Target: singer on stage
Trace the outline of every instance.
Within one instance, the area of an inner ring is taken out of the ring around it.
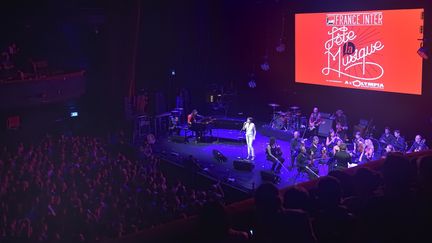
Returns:
[[[254,160],[255,157],[253,145],[253,141],[255,140],[256,134],[256,129],[255,124],[251,121],[253,121],[253,118],[252,117],[248,117],[241,130],[245,130],[245,136],[246,138],[248,155],[247,159]]]

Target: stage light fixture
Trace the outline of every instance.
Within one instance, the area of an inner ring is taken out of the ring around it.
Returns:
[[[249,79],[248,83],[248,87],[252,89],[256,88],[257,85],[255,79],[255,75],[256,74],[252,73],[248,76],[250,76]]]
[[[281,29],[281,33],[279,41],[279,43],[276,47],[276,52],[281,53],[285,51],[286,49],[285,29],[285,14],[282,18]]]
[[[263,71],[269,71],[270,70],[270,66],[267,60],[265,60],[260,66]]]
[[[248,83],[249,88],[254,89],[252,88],[256,88],[256,81],[253,79],[251,79]]]
[[[276,47],[276,51],[279,53],[281,53],[285,51],[286,50],[286,46],[283,40],[284,39],[280,39],[280,42],[279,43]]]
[[[285,51],[286,47],[284,43],[280,43],[276,48],[276,51],[279,53],[281,53]]]

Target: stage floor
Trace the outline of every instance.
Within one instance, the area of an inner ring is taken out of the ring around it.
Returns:
[[[255,168],[251,171],[242,171],[233,168],[233,161],[247,157],[247,148],[244,139],[244,134],[238,130],[218,129],[213,129],[213,141],[199,143],[195,143],[195,139],[191,138],[188,143],[171,141],[169,137],[163,137],[159,138],[154,147],[155,152],[169,160],[181,165],[183,158],[192,155],[197,158],[200,165],[204,170],[200,173],[243,190],[249,191],[259,186],[263,181],[261,177],[261,170],[271,170],[272,163],[266,160],[265,150],[269,140],[269,138],[261,133],[258,126],[256,138],[254,143],[255,153]],[[281,146],[285,160],[284,164],[286,169],[282,168],[280,175],[280,181],[277,185],[280,189],[288,186],[309,180],[306,174],[298,174],[297,169],[288,170],[290,163],[290,149],[288,141],[278,140],[278,144]],[[214,158],[213,153],[215,149],[221,152],[227,158],[227,162],[219,162]]]

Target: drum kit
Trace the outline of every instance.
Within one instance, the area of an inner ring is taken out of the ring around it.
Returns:
[[[269,106],[273,108],[273,115],[272,119],[270,123],[270,127],[274,129],[287,131],[292,130],[299,130],[301,126],[301,115],[300,108],[296,106],[288,107],[290,108],[286,111],[276,111],[276,107],[280,107],[280,104],[270,103]]]

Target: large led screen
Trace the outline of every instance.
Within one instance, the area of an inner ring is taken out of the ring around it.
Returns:
[[[423,9],[406,9],[402,10],[390,10],[320,13],[304,13],[295,15],[295,79],[296,83],[302,83],[358,89],[414,94],[420,95],[422,91],[422,59],[417,52],[423,38],[423,19],[424,13]]]

